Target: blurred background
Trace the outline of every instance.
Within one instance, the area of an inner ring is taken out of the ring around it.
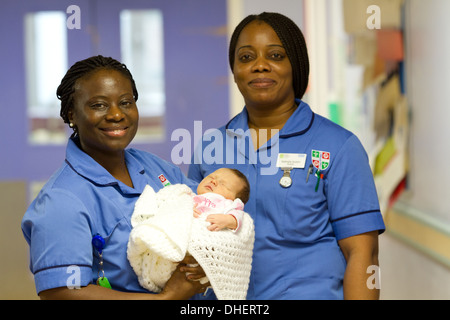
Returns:
[[[351,130],[359,137],[369,154],[387,230],[380,238],[381,298],[385,300],[398,299],[450,299],[450,189],[446,186],[450,178],[450,169],[445,163],[449,159],[450,111],[447,95],[450,91],[450,38],[446,35],[450,30],[450,1],[446,0],[251,0],[37,0],[2,0],[0,4],[0,94],[0,269],[0,299],[37,299],[32,275],[28,268],[28,247],[22,235],[20,222],[26,209],[46,181],[64,160],[69,131],[59,116],[59,103],[54,92],[67,69],[77,61],[98,54],[115,58],[127,64],[135,79],[139,93],[140,128],[132,147],[149,151],[177,164],[186,172],[192,150],[204,131],[223,125],[244,107],[244,103],[232,79],[228,64],[228,41],[235,26],[247,15],[269,11],[283,13],[296,22],[305,34],[311,62],[310,86],[304,99],[314,111]],[[183,149],[184,154],[173,153],[181,137],[171,135],[177,129],[189,130],[191,150]]]

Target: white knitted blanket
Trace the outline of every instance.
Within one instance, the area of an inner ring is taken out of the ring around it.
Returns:
[[[156,193],[151,187],[147,186],[137,202],[131,220],[133,228],[130,234],[128,246],[128,259],[138,277],[140,285],[153,292],[160,292],[180,261],[188,254],[192,255],[202,267],[208,277],[202,283],[209,280],[218,300],[242,300],[246,298],[250,275],[254,240],[254,226],[252,218],[244,211],[241,228],[237,231],[225,230],[214,232],[207,230],[209,223],[204,220],[205,217],[193,218],[193,194],[190,188],[181,184],[167,186]]]

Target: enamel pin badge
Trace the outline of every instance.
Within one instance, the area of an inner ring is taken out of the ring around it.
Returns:
[[[314,150],[312,150],[312,163],[315,168],[321,171],[325,170],[329,167],[331,155],[330,152]]]
[[[167,178],[162,174],[158,176],[158,177],[160,181],[163,185],[165,187],[172,184],[169,182],[171,181],[167,180]]]

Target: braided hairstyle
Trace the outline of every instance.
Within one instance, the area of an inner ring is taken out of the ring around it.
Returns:
[[[229,61],[232,72],[234,67],[236,45],[241,32],[250,22],[257,21],[262,21],[271,26],[278,36],[284,47],[291,64],[293,73],[293,83],[295,95],[296,98],[301,99],[306,91],[308,85],[309,75],[309,61],[306,43],[303,34],[297,25],[290,18],[278,13],[264,12],[258,15],[250,15],[243,19],[235,29],[230,40],[229,53]]]
[[[64,123],[69,123],[69,111],[74,107],[73,102],[73,95],[75,91],[75,85],[78,79],[101,69],[109,69],[119,71],[130,80],[135,101],[138,101],[138,94],[134,80],[131,73],[125,65],[118,61],[110,57],[106,57],[98,55],[76,62],[66,73],[57,89],[56,94],[58,99],[61,100],[61,104],[60,115],[64,121]]]

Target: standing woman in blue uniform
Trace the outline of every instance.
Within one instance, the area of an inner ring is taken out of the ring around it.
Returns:
[[[350,132],[313,112],[309,106],[301,100],[308,86],[309,64],[306,43],[300,30],[288,17],[275,13],[263,13],[246,17],[236,28],[230,41],[229,60],[235,81],[246,103],[243,111],[221,128],[204,137],[195,152],[188,176],[198,181],[219,167],[230,167],[238,169],[246,175],[251,185],[250,198],[245,209],[254,218],[256,235],[251,276],[247,299],[376,299],[380,296],[373,276],[378,264],[378,236],[385,228],[380,211],[372,174],[366,153],[358,139]]]
[[[127,245],[131,227],[130,219],[137,199],[147,184],[156,191],[163,187],[161,180],[187,184],[193,188],[197,185],[186,178],[177,167],[149,153],[133,149],[126,149],[136,134],[138,123],[138,112],[136,104],[138,94],[133,78],[126,66],[111,58],[96,56],[76,63],[69,69],[57,90],[57,95],[61,102],[61,116],[74,132],[67,145],[65,161],[58,171],[52,176],[28,209],[22,221],[22,230],[30,248],[30,267],[35,279],[37,293],[44,299],[185,299],[205,290],[198,281],[192,281],[205,275],[201,268],[188,268],[186,264],[196,263],[186,258],[179,266],[160,294],[151,294],[139,285],[138,280],[127,259]],[[185,272],[195,272],[186,277]]]

